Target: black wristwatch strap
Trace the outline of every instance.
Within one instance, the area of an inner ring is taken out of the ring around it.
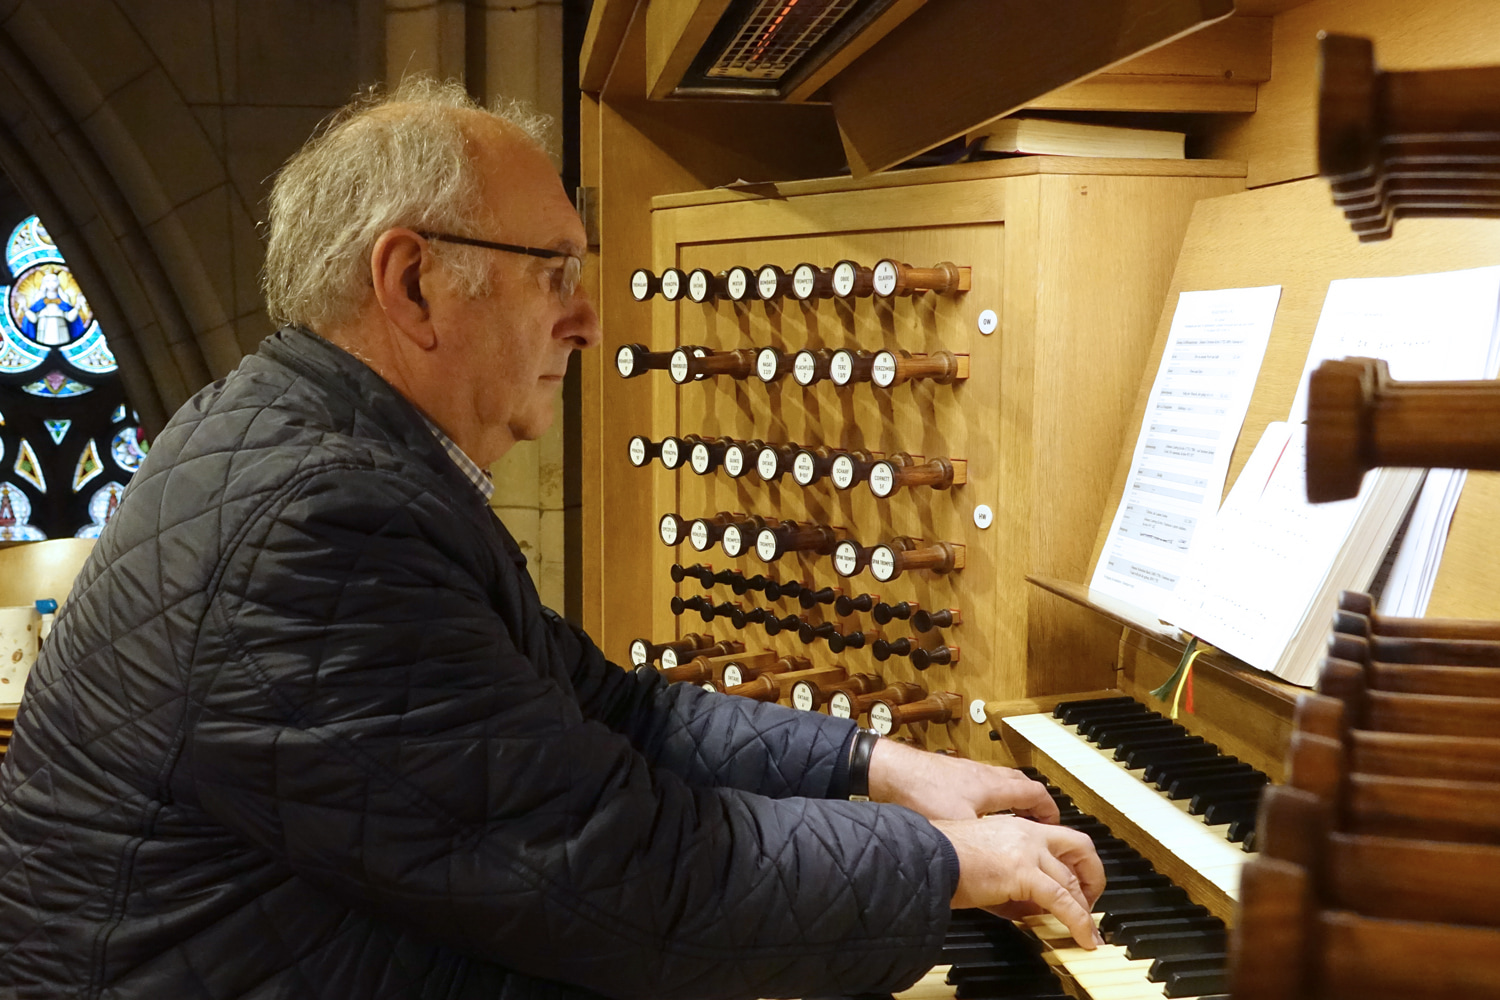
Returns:
[[[873,749],[881,736],[873,730],[860,729],[856,734],[851,747],[848,772],[849,800],[869,800],[869,766]]]

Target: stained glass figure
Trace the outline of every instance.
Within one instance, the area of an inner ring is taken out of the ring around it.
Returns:
[[[51,398],[67,398],[79,396],[93,391],[92,387],[83,384],[68,377],[60,371],[55,370],[45,375],[40,381],[21,386],[24,392],[37,396]]]
[[[90,497],[88,508],[91,523],[80,529],[75,536],[80,538],[98,538],[100,533],[118,509],[125,487],[115,482],[107,482]]]
[[[111,423],[118,423],[124,421],[127,415],[127,411],[125,405],[121,404],[114,409],[111,419]]]
[[[37,541],[46,539],[46,534],[28,523],[31,515],[31,504],[24,492],[13,483],[0,482],[0,541]]]
[[[44,419],[43,423],[55,444],[60,445],[71,427],[72,421],[67,419]]]
[[[125,471],[133,473],[139,469],[149,448],[148,444],[139,436],[139,427],[127,427],[115,435],[111,447],[112,456],[116,464]]]
[[[19,443],[17,457],[13,468],[16,474],[32,484],[42,493],[47,493],[46,481],[40,463],[32,447],[27,439],[22,438]]]
[[[79,458],[74,472],[72,488],[75,493],[80,492],[84,485],[104,471],[103,464],[101,460],[94,440],[90,437]]]

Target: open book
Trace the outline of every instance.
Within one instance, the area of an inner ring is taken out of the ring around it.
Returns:
[[[1180,132],[1142,129],[1033,118],[1009,118],[995,121],[973,134],[972,138],[980,139],[979,151],[988,153],[1057,155],[1124,158],[1181,159],[1185,157],[1185,134]]]

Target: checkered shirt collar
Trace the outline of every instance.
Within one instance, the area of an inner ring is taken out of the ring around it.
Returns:
[[[487,472],[470,459],[437,425],[423,414],[423,419],[447,455],[483,496],[487,504],[492,498],[495,488]]]

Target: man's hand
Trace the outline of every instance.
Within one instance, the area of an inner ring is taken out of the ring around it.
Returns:
[[[1042,909],[1059,918],[1082,948],[1092,949],[1102,942],[1089,912],[1106,884],[1102,865],[1088,836],[1064,827],[1047,825],[1012,816],[991,816],[981,820],[936,820],[933,825],[951,841],[959,857],[960,879],[951,904],[953,908],[982,907],[1012,918]]]
[[[1057,823],[1059,811],[1043,785],[1012,769],[921,751],[884,738],[875,745],[869,764],[869,788],[871,800],[903,805],[931,820],[971,819],[997,812],[1010,811],[1048,823]]]

